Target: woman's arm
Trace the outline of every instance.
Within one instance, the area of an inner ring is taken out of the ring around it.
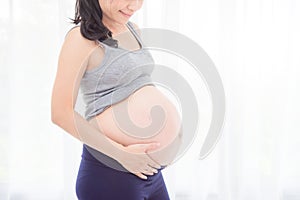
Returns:
[[[77,139],[115,159],[119,149],[122,149],[122,145],[115,142],[99,132],[95,127],[93,127],[78,113],[74,109],[76,102],[79,89],[80,81],[88,64],[90,54],[97,48],[99,48],[99,44],[94,41],[86,40],[80,33],[79,27],[71,30],[68,33],[63,44],[59,57],[58,66],[54,85],[52,93],[51,110],[51,116],[52,122],[60,127]]]
[[[77,139],[91,147],[119,161],[121,164],[126,165],[129,170],[137,172],[146,171],[145,169],[149,169],[148,165],[158,168],[160,167],[153,161],[147,155],[144,151],[148,148],[153,148],[153,144],[143,144],[143,148],[139,148],[139,151],[143,151],[145,157],[129,155],[128,152],[129,148],[123,146],[107,137],[94,127],[79,114],[74,109],[76,102],[80,84],[80,82],[89,62],[89,57],[94,50],[100,46],[94,41],[87,40],[81,35],[79,27],[69,31],[62,46],[59,58],[55,81],[52,92],[51,107],[51,118],[52,122],[60,127]],[[133,161],[132,163],[128,164],[126,160]],[[140,177],[144,177],[140,173],[136,173]],[[102,57],[104,53],[102,50]]]

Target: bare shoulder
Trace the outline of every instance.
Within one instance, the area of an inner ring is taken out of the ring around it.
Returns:
[[[80,31],[80,27],[78,26],[77,26],[68,31],[65,37],[65,41],[64,42],[71,45],[75,47],[80,47],[86,49],[91,49],[97,46],[98,45],[96,41],[93,41],[86,38],[82,35]]]
[[[98,63],[102,60],[104,53],[103,47],[96,41],[90,40],[86,38],[81,34],[80,27],[75,27],[73,28],[67,32],[62,48],[61,53],[61,57],[63,60],[68,59],[75,61],[75,59],[77,63],[84,63],[80,66],[84,68],[82,69],[87,69],[91,68],[96,59],[97,63]]]

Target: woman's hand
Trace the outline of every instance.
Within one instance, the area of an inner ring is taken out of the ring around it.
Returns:
[[[148,177],[143,174],[150,175],[154,175],[152,174],[159,172],[156,170],[161,168],[161,166],[152,159],[151,158],[147,153],[147,151],[152,150],[153,150],[159,147],[159,143],[155,143],[139,144],[134,144],[126,146],[121,150],[123,150],[121,154],[117,159],[120,164],[130,172],[143,179],[148,179],[146,178]]]

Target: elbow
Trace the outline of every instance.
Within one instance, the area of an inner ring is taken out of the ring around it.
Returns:
[[[51,110],[51,120],[53,124],[59,124],[57,123],[61,120],[59,120],[61,117],[61,115],[56,111]]]
[[[57,124],[57,125],[61,124],[62,121],[71,114],[72,110],[60,109],[52,109],[51,112],[51,120],[53,124]]]

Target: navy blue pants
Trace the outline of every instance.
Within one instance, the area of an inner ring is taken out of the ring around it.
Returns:
[[[76,181],[76,194],[79,200],[170,200],[166,186],[161,171],[163,169],[158,169],[158,173],[151,175],[147,175],[147,180],[142,179],[131,173],[116,169],[108,166],[96,159],[94,155],[98,155],[105,157],[113,162],[118,162],[113,159],[85,145],[83,145],[82,157]]]

